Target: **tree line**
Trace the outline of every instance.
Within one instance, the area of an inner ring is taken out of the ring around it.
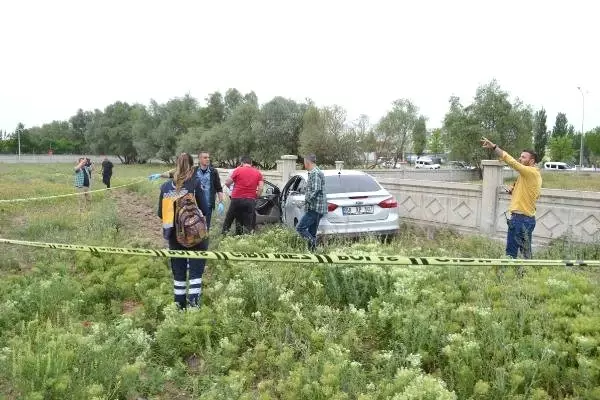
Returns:
[[[518,99],[514,99],[494,80],[478,88],[470,104],[463,104],[458,97],[450,97],[442,128],[427,130],[427,117],[421,114],[417,105],[405,98],[392,101],[390,110],[378,121],[373,124],[365,114],[353,121],[348,120],[346,110],[338,105],[318,106],[310,99],[300,102],[278,96],[261,105],[255,92],[243,94],[233,87],[223,95],[219,92],[210,93],[202,104],[189,94],[160,104],[152,99],[148,106],[118,101],[101,110],[85,111],[80,109],[69,119],[26,128],[21,122],[13,132],[0,134],[0,153],[16,153],[20,135],[21,153],[84,154],[88,153],[117,155],[123,163],[143,163],[154,158],[171,163],[180,151],[196,152],[202,149],[209,150],[215,163],[221,166],[234,166],[241,155],[250,155],[261,168],[273,168],[281,155],[315,153],[322,165],[333,165],[335,160],[344,160],[348,166],[368,165],[382,159],[390,161],[392,165],[404,160],[407,154],[449,154],[451,159],[465,161],[477,166],[489,155],[480,146],[478,138],[484,135],[512,154],[533,147],[541,157],[570,162],[578,159],[582,135],[570,125],[564,113],[558,113],[553,129],[549,130],[546,125],[547,115],[543,108],[536,111]],[[600,126],[585,134],[584,159],[588,164],[600,162]]]

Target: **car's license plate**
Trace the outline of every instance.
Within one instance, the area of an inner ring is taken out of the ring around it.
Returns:
[[[372,205],[370,206],[358,206],[342,207],[343,216],[344,215],[355,215],[372,214],[374,213],[374,209]]]

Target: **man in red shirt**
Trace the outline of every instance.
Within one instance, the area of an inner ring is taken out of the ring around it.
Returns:
[[[231,194],[231,201],[223,224],[222,233],[224,235],[228,233],[234,219],[243,227],[243,233],[250,233],[254,231],[255,211],[256,198],[260,196],[262,192],[264,182],[261,172],[252,166],[250,157],[246,156],[241,158],[241,165],[234,170],[229,178],[226,179],[225,184],[229,189],[233,183],[235,185]]]

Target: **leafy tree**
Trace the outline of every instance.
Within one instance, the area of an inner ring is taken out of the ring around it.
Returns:
[[[229,150],[228,142],[223,139],[228,137],[229,133],[228,128],[223,124],[218,124],[203,133],[201,131],[197,130],[201,145],[201,147],[211,151],[211,157],[215,160],[219,160],[220,165],[224,167],[236,167],[240,154],[232,154]]]
[[[253,91],[252,91],[244,95],[244,102],[252,104],[258,107],[258,98],[255,92]]]
[[[369,118],[367,115],[362,114],[353,124],[349,129],[350,134],[354,136],[358,146],[358,158],[365,167],[368,163],[368,156],[371,154],[376,153],[377,149],[377,141],[374,130],[370,123]]]
[[[347,113],[343,107],[336,105],[324,107],[322,115],[324,122],[326,140],[329,144],[329,153],[322,159],[325,164],[334,165],[336,160],[343,160],[349,166],[353,166],[357,161],[359,148],[357,142],[357,138],[351,130],[348,130],[346,125]]]
[[[256,131],[261,112],[255,104],[245,103],[237,107],[229,118],[222,125],[225,134],[220,139],[219,147],[225,159],[230,160],[236,160],[245,155],[254,156],[258,148],[256,138]],[[212,131],[216,133],[221,131]]]
[[[190,152],[194,153],[199,151],[208,149],[211,153],[211,158],[216,158],[219,153],[218,143],[209,142],[208,137],[209,130],[201,126],[189,128],[188,132],[180,136],[177,141],[176,152],[178,154],[182,152]]]
[[[600,127],[596,127],[595,129],[589,131],[585,134],[583,150],[583,156],[584,164],[588,165],[592,164],[596,164],[600,159]],[[581,135],[582,134],[578,133],[572,136],[573,140],[572,145],[575,159],[578,160],[580,159],[581,141]]]
[[[559,112],[556,117],[555,123],[552,132],[552,137],[560,137],[564,136],[568,134],[569,127],[568,126],[568,121],[565,113]]]
[[[33,151],[40,153],[44,153],[50,150],[56,153],[75,153],[79,152],[83,144],[72,139],[72,130],[69,123],[66,121],[54,121],[48,124],[45,124],[40,127],[34,127],[29,129],[29,135],[32,145]]]
[[[224,122],[225,118],[225,105],[222,94],[219,92],[212,93],[206,98],[207,106],[199,110],[199,121],[205,128],[210,128],[217,124]]]
[[[314,153],[321,164],[328,156],[330,142],[326,134],[325,121],[324,112],[314,105],[310,104],[303,116],[303,121],[302,130],[299,137],[300,146],[299,151],[302,155]]]
[[[585,147],[588,151],[590,156],[589,157],[588,162],[597,165],[600,161],[600,127],[597,127],[592,130],[586,133],[585,138]]]
[[[463,106],[458,97],[452,96],[449,101],[451,107],[444,117],[444,130],[446,134],[447,142],[449,144],[450,156],[452,159],[469,161],[475,165],[479,165],[485,154],[478,143],[483,133],[481,128],[475,119],[470,113],[471,109]]]
[[[86,132],[86,138],[92,151],[97,153],[114,154],[124,163],[132,163],[137,161],[137,151],[133,142],[133,132],[132,128],[135,114],[134,109],[143,106],[139,105],[132,106],[127,103],[117,102],[105,108],[104,113],[96,109],[89,128]]]
[[[156,157],[166,162],[170,162],[174,161],[176,151],[177,141],[180,136],[186,133],[190,127],[199,125],[199,120],[198,115],[199,109],[197,100],[187,94],[182,98],[175,98],[170,100],[164,105],[156,107],[154,113],[154,118],[158,125],[150,132],[150,136],[157,148]],[[197,149],[189,149],[186,151],[191,152],[199,150]]]
[[[76,148],[75,152],[83,153],[89,150],[85,138],[86,131],[93,118],[93,113],[90,111],[83,111],[81,108],[77,110],[76,114],[69,119],[69,122],[72,133],[71,135],[72,139],[76,144]]]
[[[412,135],[413,149],[414,153],[418,155],[422,155],[426,149],[427,141],[427,136],[426,119],[424,116],[420,116],[417,120],[413,129]]]
[[[567,135],[563,136],[559,136],[551,138],[549,145],[550,154],[553,161],[570,162],[573,160],[574,151],[573,146],[573,138]]]
[[[12,136],[16,139],[16,145],[15,149],[17,153],[19,149],[19,140],[20,142],[20,147],[21,153],[32,153],[36,151],[36,147],[33,138],[29,133],[29,130],[25,128],[23,123],[19,122]]]
[[[432,131],[429,141],[428,147],[430,152],[434,154],[439,154],[445,152],[445,147],[444,143],[443,130],[439,128],[437,128]]]
[[[303,154],[315,153],[321,165],[333,165],[336,160],[342,160],[349,166],[354,165],[359,158],[360,148],[358,142],[358,138],[354,131],[346,127],[346,111],[341,107],[336,105],[332,106],[324,107],[320,109],[313,104],[309,104],[307,111],[304,113],[303,128],[300,137],[300,153]]]
[[[225,118],[229,118],[237,107],[243,103],[244,99],[241,93],[237,89],[233,88],[234,89],[228,89],[225,95],[224,102],[224,108]]]
[[[534,118],[534,149],[541,161],[545,157],[545,153],[549,138],[549,134],[546,123],[547,117],[545,109],[541,108],[543,109],[536,111]]]
[[[132,109],[132,131],[134,146],[141,161],[153,158],[157,158],[166,162],[173,162],[176,155],[177,142],[180,136],[186,134],[191,127],[200,125],[199,105],[196,99],[187,94],[180,98],[174,98],[162,105],[151,99],[149,109],[138,105]],[[193,152],[198,149],[185,149],[189,152]]]
[[[160,144],[156,142],[154,133],[160,123],[161,106],[155,101],[151,100],[149,108],[141,107],[137,107],[132,113],[133,122],[132,127],[133,144],[138,154],[140,161],[144,162],[157,156],[160,148]]]
[[[568,137],[570,137],[573,151],[573,159],[577,160],[577,164],[579,163],[581,150],[581,143],[582,135],[578,131],[578,133],[571,135],[569,133]],[[585,144],[584,140],[583,153],[583,161],[584,165],[590,163],[590,153],[589,148]]]
[[[17,139],[14,134],[14,132],[7,132],[6,129],[2,135],[2,140],[0,140],[0,153],[13,153],[13,154],[17,152]]]
[[[404,99],[398,99],[392,103],[393,105],[392,110],[387,113],[379,122],[376,130],[378,134],[378,140],[380,145],[378,153],[385,154],[385,156],[393,158],[395,164],[399,160],[403,159],[405,151],[409,147],[413,130],[418,119],[418,109],[410,100]]]
[[[446,132],[452,158],[471,162],[474,165],[480,166],[482,158],[492,156],[481,148],[480,138],[484,135],[511,154],[531,146],[533,124],[533,120],[530,108],[526,106],[518,99],[511,103],[507,92],[503,91],[494,79],[489,83],[478,88],[472,104],[466,107],[461,104],[458,97],[450,97],[450,109],[444,120],[444,128]]]
[[[302,128],[302,120],[306,105],[299,104],[292,100],[281,97],[276,97],[261,107],[260,118],[256,126],[257,140],[260,144],[255,155],[268,165],[275,165],[275,161],[283,154],[298,154],[299,148],[299,139]]]

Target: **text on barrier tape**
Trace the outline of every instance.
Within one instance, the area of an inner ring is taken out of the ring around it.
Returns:
[[[185,258],[230,261],[249,261],[272,262],[334,264],[371,264],[394,265],[424,265],[441,266],[450,265],[465,266],[476,265],[499,266],[517,265],[532,266],[600,266],[600,260],[546,260],[500,259],[425,257],[411,257],[395,255],[364,255],[279,253],[245,252],[215,251],[202,251],[134,248],[123,248],[37,242],[7,239],[0,238],[0,243],[20,245],[52,249],[89,252],[98,256],[102,253],[128,255],[175,258]]]
[[[49,196],[39,197],[22,198],[12,199],[0,199],[0,203],[24,202],[31,201],[43,200],[66,197],[75,196],[94,193],[111,190],[128,186],[135,184],[140,183],[147,179],[140,180],[117,186],[112,187],[110,188],[98,189],[85,192],[80,192]]]

